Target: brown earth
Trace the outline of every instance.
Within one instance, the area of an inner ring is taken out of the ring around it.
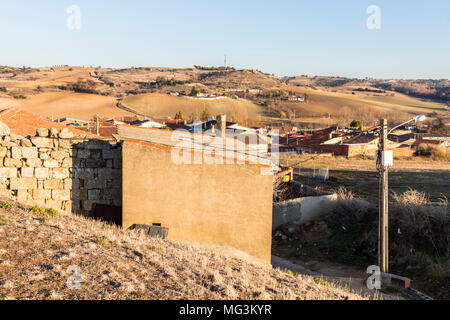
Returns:
[[[0,203],[7,209],[0,209],[0,298],[6,299],[189,299],[364,299],[362,295],[355,293],[351,289],[328,283],[316,283],[313,277],[298,275],[253,262],[248,256],[235,250],[151,238],[135,231],[125,230],[70,214],[58,216],[48,214],[28,212],[26,207],[10,201]],[[80,289],[70,289],[66,283],[74,284],[73,272],[69,267],[80,271],[81,278]]]

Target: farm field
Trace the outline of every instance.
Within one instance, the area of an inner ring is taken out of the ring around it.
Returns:
[[[50,92],[36,95],[24,100],[15,100],[19,102],[18,106],[26,111],[51,118],[70,117],[85,120],[91,120],[97,114],[102,118],[108,118],[116,116],[132,114],[115,106],[116,99],[112,97],[92,94],[65,92]]]
[[[388,92],[394,96],[355,93],[355,95],[336,92],[332,92],[322,89],[314,90],[307,88],[303,88],[287,86],[283,90],[291,90],[298,94],[303,95],[307,94],[309,98],[307,102],[298,103],[296,102],[285,102],[278,108],[288,114],[288,118],[293,121],[313,122],[326,125],[351,119],[360,119],[364,121],[366,125],[374,125],[378,120],[378,118],[384,116],[396,121],[408,119],[413,115],[440,112],[446,108],[444,104],[408,96],[398,93]],[[293,113],[295,109],[295,119],[293,119]],[[305,120],[312,117],[311,121]]]
[[[187,120],[198,119],[205,108],[212,117],[223,112],[234,120],[244,125],[260,125],[267,121],[290,121],[301,127],[323,127],[336,124],[343,125],[354,119],[360,119],[366,126],[374,125],[380,117],[388,117],[390,121],[397,122],[411,118],[411,115],[437,113],[443,115],[446,106],[442,103],[429,101],[391,91],[380,94],[373,91],[356,91],[362,87],[371,86],[360,80],[351,81],[351,85],[332,87],[312,85],[312,77],[297,85],[287,84],[282,79],[254,70],[235,70],[227,72],[193,68],[161,68],[155,67],[120,69],[107,69],[99,67],[74,67],[66,66],[35,69],[4,68],[0,76],[0,108],[21,106],[31,112],[48,117],[74,117],[82,119],[92,119],[96,114],[105,117],[128,114],[114,106],[115,102],[120,100],[126,106],[139,113],[157,117],[173,117],[180,109]],[[270,92],[274,93],[281,90],[308,97],[307,102],[294,102],[258,96],[254,94],[244,93],[241,98],[206,101],[189,99],[167,95],[167,92],[173,91],[189,93],[193,86],[205,93],[220,94],[233,89],[242,92],[246,90],[257,89],[266,94]],[[163,79],[172,79],[186,83],[174,85],[152,86],[158,78]],[[79,91],[70,89],[77,84]]]
[[[328,190],[344,187],[351,191],[356,195],[363,198],[373,199],[377,199],[378,195],[378,175],[374,160],[350,159],[342,157],[323,157],[305,156],[281,156],[280,163],[310,169],[329,168],[330,181],[325,182],[317,185]],[[389,179],[389,187],[391,192],[401,193],[410,189],[421,191],[429,195],[431,201],[435,202],[444,196],[450,199],[450,163],[443,161],[434,161],[419,158],[410,160],[394,160],[394,166],[390,168]]]
[[[206,108],[211,116],[215,116],[221,113],[225,113],[235,121],[244,122],[249,118],[256,118],[261,116],[262,112],[261,107],[247,100],[241,99],[231,99],[229,98],[211,101],[191,99],[161,94],[145,94],[129,96],[123,100],[123,105],[139,113],[151,116],[158,117],[174,116],[177,112],[181,110],[185,118],[193,117],[198,119]]]

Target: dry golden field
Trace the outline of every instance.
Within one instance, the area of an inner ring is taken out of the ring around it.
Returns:
[[[116,102],[115,98],[108,96],[104,96],[93,94],[66,92],[52,92],[48,93],[42,93],[25,100],[20,100],[20,107],[25,110],[32,113],[49,117],[59,118],[64,117],[70,117],[85,120],[91,120],[97,114],[102,118],[107,118],[124,115],[129,115],[130,113],[116,107]]]
[[[232,120],[244,123],[249,118],[256,118],[261,116],[261,107],[247,100],[241,99],[234,99],[228,98],[208,101],[199,99],[191,99],[155,93],[156,94],[146,94],[129,96],[122,102],[125,106],[140,113],[157,117],[174,116],[177,112],[181,110],[185,118],[193,117],[198,119],[206,108],[211,116],[215,116],[221,113],[227,114]]]
[[[307,94],[309,98],[307,102],[285,102],[275,108],[284,111],[286,119],[307,123],[312,122],[326,125],[330,125],[337,122],[344,123],[350,122],[354,119],[360,119],[367,125],[373,125],[382,117],[386,117],[394,121],[399,121],[407,119],[419,114],[427,114],[435,112],[441,113],[445,106],[444,104],[425,100],[404,95],[399,93],[389,92],[387,96],[370,93],[355,93],[354,95],[350,93],[332,92],[324,88],[315,89],[286,86],[282,90],[289,91],[293,91],[297,94],[303,95]]]
[[[396,92],[388,91],[384,94],[353,91],[366,84],[361,80],[355,80],[345,85],[334,87],[312,86],[312,78],[299,78],[286,85],[280,78],[254,70],[237,70],[223,71],[192,68],[160,68],[156,67],[120,69],[109,69],[98,67],[48,67],[37,69],[28,69],[0,67],[0,88],[5,88],[5,92],[0,92],[0,107],[22,106],[39,115],[59,117],[64,116],[90,119],[97,114],[106,117],[127,114],[115,108],[114,103],[124,98],[124,104],[139,112],[158,117],[172,116],[181,109],[185,118],[198,117],[206,107],[212,116],[221,113],[226,113],[235,120],[243,123],[268,120],[292,120],[305,126],[312,124],[323,126],[335,124],[345,124],[354,119],[362,120],[366,125],[372,125],[380,116],[387,117],[393,121],[399,121],[421,113],[427,114],[435,112],[442,113],[444,104],[412,97]],[[263,103],[258,98],[249,96],[245,99],[233,99],[206,101],[187,99],[164,95],[169,91],[189,92],[192,86],[209,93],[222,94],[228,89],[260,89],[264,91],[293,91],[297,94],[309,96],[308,102],[302,103],[282,101],[274,102],[270,109],[258,105]],[[72,85],[81,82],[89,83],[88,87],[97,94],[77,94],[67,89],[62,91],[61,87]],[[159,77],[187,82],[183,84],[153,88],[145,86],[155,81]],[[278,111],[281,117],[268,117],[268,111]],[[258,101],[257,105],[250,101]]]

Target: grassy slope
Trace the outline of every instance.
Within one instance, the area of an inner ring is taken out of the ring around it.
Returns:
[[[78,216],[68,215],[53,217],[27,212],[17,203],[10,210],[0,209],[0,298],[7,299],[237,299],[361,299],[361,296],[328,283],[316,284],[311,277],[290,274],[243,258],[245,254],[229,249],[205,247],[199,245],[182,243],[151,238],[133,231],[126,231]],[[67,288],[66,281],[70,275],[67,271],[68,267],[74,265],[79,266],[81,273],[81,290],[71,290]]]
[[[94,95],[75,94],[67,92],[57,92],[32,95],[34,89],[39,86],[43,88],[67,84],[81,80],[89,80],[95,82],[97,91],[107,87],[104,83],[92,75],[95,71],[118,84],[112,89],[114,93],[123,93],[138,86],[133,81],[153,81],[158,76],[187,80],[208,72],[194,69],[175,69],[159,68],[115,70],[75,67],[59,67],[57,68],[44,68],[27,73],[19,73],[14,77],[0,77],[0,86],[6,86],[9,92],[0,94],[0,108],[15,105],[25,105],[32,112],[47,116],[66,116],[91,119],[96,113],[106,117],[123,114],[124,112],[113,107],[113,98]],[[381,112],[391,117],[394,112],[400,117],[407,117],[411,114],[427,113],[442,110],[443,104],[423,100],[396,93],[393,97],[359,92],[351,93],[355,86],[346,86],[331,88],[316,87],[318,90],[290,85],[281,85],[282,89],[287,91],[292,90],[300,94],[307,93],[310,97],[310,103],[296,103],[282,102],[287,109],[296,110],[297,120],[327,123],[334,123],[339,118],[362,118],[366,116],[370,119],[377,118]],[[255,119],[261,116],[262,108],[245,99],[234,100],[230,99],[207,102],[203,101],[195,101],[159,94],[146,94],[126,97],[124,103],[140,112],[158,117],[172,116],[181,109],[185,117],[192,115],[199,116],[206,106],[212,115],[225,112],[242,123],[247,117]],[[266,90],[278,88],[281,83],[272,77],[248,70],[223,73],[206,78],[204,82],[211,84],[212,92],[216,86],[225,87],[251,88],[260,86]],[[24,94],[30,99],[24,100],[13,100],[8,94]],[[311,116],[317,117],[319,115],[325,116],[325,119],[306,119]],[[332,118],[328,119],[328,112]]]
[[[103,118],[131,114],[128,112],[120,109],[115,106],[115,99],[112,97],[90,94],[67,92],[50,92],[33,96],[29,99],[19,101],[20,105],[23,109],[32,113],[54,118],[65,117],[71,117],[84,120],[90,120],[97,114]]]
[[[326,115],[330,113],[331,117],[358,117],[371,114],[373,118],[380,114],[391,115],[396,113],[401,117],[408,117],[412,114],[416,115],[422,113],[426,114],[430,112],[439,111],[443,110],[444,104],[427,101],[397,93],[393,96],[369,95],[358,93],[354,95],[337,92],[332,92],[320,89],[316,90],[305,88],[286,86],[284,90],[292,90],[299,94],[308,94],[310,99],[309,103],[284,103],[290,108],[295,109],[297,118],[301,117],[306,118],[312,115]],[[317,118],[316,121],[321,121]]]
[[[205,107],[212,116],[223,113],[238,119],[245,117],[255,118],[260,114],[261,108],[253,103],[243,99],[229,99],[231,98],[210,101],[190,99],[162,94],[144,94],[140,95],[128,96],[123,102],[124,105],[140,113],[157,117],[174,116],[180,109],[185,117],[189,117],[191,114],[200,116]]]

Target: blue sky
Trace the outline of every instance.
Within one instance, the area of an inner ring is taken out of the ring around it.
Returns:
[[[4,1],[0,3],[0,29],[2,33],[0,44],[0,65],[29,66],[76,65],[115,67],[149,66],[188,67],[195,65],[223,65],[224,53],[228,58],[228,64],[237,68],[251,68],[278,75],[329,75],[355,77],[397,78],[450,78],[450,0],[417,1],[395,0],[346,0],[338,1],[286,0],[272,1],[258,0],[223,1],[209,0],[159,1],[77,0],[22,0]],[[381,10],[381,30],[369,30],[365,24],[369,16],[366,12],[368,5],[377,5]],[[81,10],[81,29],[72,31],[66,26],[69,15],[66,11],[70,5],[78,5]]]

